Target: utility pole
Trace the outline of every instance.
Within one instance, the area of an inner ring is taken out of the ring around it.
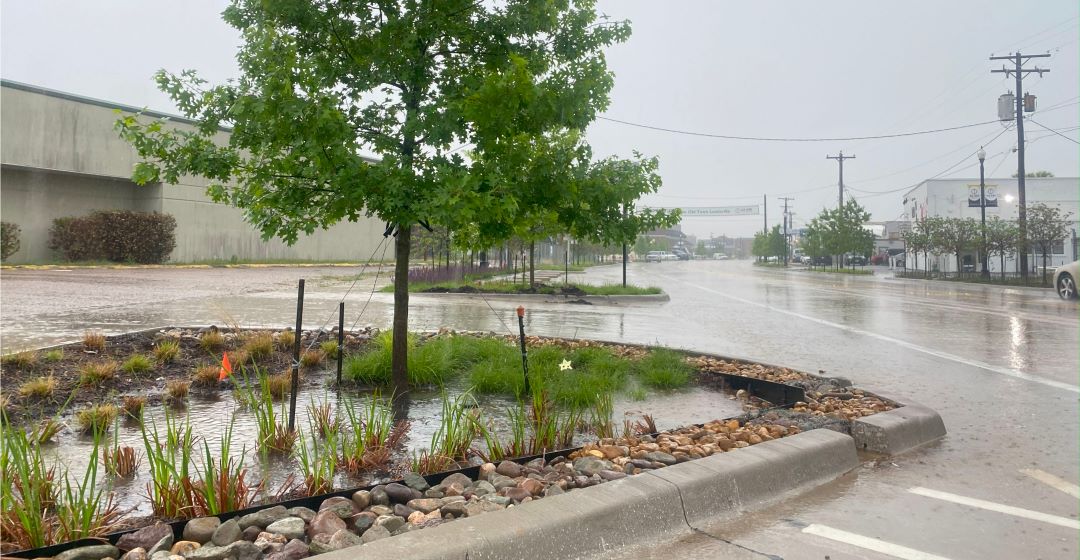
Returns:
[[[763,195],[763,234],[768,235],[767,207],[767,195]]]
[[[845,156],[841,150],[838,156],[831,156],[827,155],[827,159],[833,159],[838,161],[839,165],[839,206],[843,206],[844,202],[844,194],[843,171],[843,163],[845,159],[855,159],[857,156]]]
[[[789,248],[789,233],[788,235],[790,216],[788,202],[794,200],[794,198],[788,197],[778,197],[778,199],[783,201],[784,205],[783,210],[783,233],[785,246],[784,259],[784,267],[788,266],[788,259],[790,251]]]
[[[1016,105],[1015,114],[1018,137],[1018,191],[1019,217],[1018,224],[1020,232],[1020,265],[1022,278],[1026,280],[1028,276],[1028,255],[1026,222],[1025,149],[1025,141],[1023,124],[1024,102],[1024,94],[1022,81],[1025,74],[1035,72],[1041,76],[1050,70],[1037,67],[1029,69],[1021,68],[1030,58],[1048,58],[1051,54],[1022,55],[1020,51],[1008,56],[990,57],[990,60],[1008,60],[1013,62],[1013,68],[1006,68],[1004,64],[1001,69],[991,70],[991,73],[1003,73],[1007,76],[1011,74],[1015,76],[1016,90]]]

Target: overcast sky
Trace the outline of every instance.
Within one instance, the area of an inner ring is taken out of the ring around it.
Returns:
[[[1025,78],[1025,89],[1038,96],[1040,110],[1033,119],[1075,140],[1078,136],[1080,8],[1075,0],[1006,1],[962,0],[777,2],[610,0],[599,2],[603,13],[633,22],[633,37],[609,51],[609,65],[617,77],[607,117],[658,127],[710,134],[794,138],[828,138],[879,135],[964,125],[995,119],[997,96],[1015,87],[1013,81],[989,71],[1002,65],[986,58],[1016,51],[1054,55],[1036,62],[1051,73]],[[902,191],[876,195],[920,182],[964,161],[943,177],[978,178],[978,165],[973,153],[987,141],[987,177],[1008,177],[1016,170],[1016,131],[1004,132],[998,123],[938,134],[885,140],[806,142],[745,142],[659,132],[598,120],[588,133],[596,155],[628,155],[634,150],[659,157],[664,187],[645,203],[656,206],[716,206],[756,204],[767,194],[770,223],[779,223],[778,196],[792,196],[797,227],[837,200],[837,163],[824,157],[842,150],[857,157],[845,163],[845,183],[878,221],[900,216]],[[234,55],[239,36],[218,17],[226,2],[213,0],[1,0],[0,5],[0,74],[3,78],[130,105],[175,112],[173,105],[150,82],[155,70],[195,69],[214,83],[237,75]],[[1080,164],[1078,145],[1028,123],[1027,168],[1076,178]],[[695,235],[746,235],[761,228],[761,217],[687,218],[683,230]]]

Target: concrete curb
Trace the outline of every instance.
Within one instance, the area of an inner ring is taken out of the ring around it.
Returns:
[[[532,301],[540,301],[546,303],[567,303],[585,301],[592,304],[611,305],[616,305],[634,303],[662,303],[670,301],[670,296],[666,293],[642,295],[594,295],[576,296],[541,294],[500,294],[416,292],[410,294],[410,297],[421,296],[429,296],[440,297],[455,296],[476,299],[482,299],[502,301],[506,300],[527,302]]]
[[[633,544],[673,538],[689,532],[697,523],[771,503],[839,477],[859,465],[853,438],[843,434],[820,429],[680,464],[515,507],[337,551],[321,556],[327,560],[378,559],[407,557],[411,560],[466,559],[574,558],[600,553]]]
[[[909,400],[882,393],[874,393],[878,396],[904,405],[898,408],[858,419],[852,422],[852,435],[858,449],[890,455],[897,455],[937,440],[945,436],[947,431],[939,414],[932,409]]]

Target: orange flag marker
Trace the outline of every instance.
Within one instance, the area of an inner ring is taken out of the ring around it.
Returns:
[[[224,352],[221,367],[218,380],[221,381],[233,373],[233,371],[228,357],[227,352]]]

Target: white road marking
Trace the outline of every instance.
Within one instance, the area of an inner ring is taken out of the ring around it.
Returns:
[[[907,490],[914,494],[968,506],[1052,524],[1073,529],[1080,530],[1080,520],[1068,518],[1002,504],[920,487],[913,487]]]
[[[1037,469],[1021,469],[1020,472],[1076,498],[1080,498],[1080,486],[1067,481],[1047,472]]]
[[[949,560],[945,557],[924,552],[878,539],[849,532],[818,524],[812,524],[802,529],[802,532],[822,537],[905,560]]]
[[[657,275],[664,278],[685,284],[698,289],[750,305],[762,308],[852,333],[884,341],[906,348],[944,359],[982,369],[1003,375],[1052,387],[1080,394],[1080,387],[1031,374],[1021,371],[997,366],[951,354],[895,338],[810,316],[732,295],[664,275]]]

